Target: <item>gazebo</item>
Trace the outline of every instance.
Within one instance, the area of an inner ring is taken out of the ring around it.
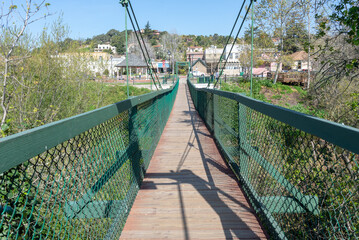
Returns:
[[[135,69],[135,74],[138,75],[139,75],[139,73],[143,74],[145,73],[146,74],[146,78],[144,79],[147,79],[147,66],[148,66],[145,61],[140,57],[134,54],[130,54],[128,55],[128,59],[129,75],[131,79],[132,75],[133,69]],[[120,74],[121,77],[125,72],[126,70],[126,63],[127,65],[126,58],[123,61],[116,65],[115,66]]]

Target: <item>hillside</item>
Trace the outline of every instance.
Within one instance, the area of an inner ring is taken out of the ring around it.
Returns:
[[[273,84],[270,80],[263,80],[259,78],[254,78],[253,87],[253,98],[266,102],[297,111],[308,114],[320,117],[324,117],[325,113],[321,110],[315,109],[311,106],[309,100],[307,96],[307,91],[299,86],[293,86],[287,85],[280,83]],[[243,93],[250,97],[250,82],[242,79],[237,82],[222,83],[221,90],[239,93]]]

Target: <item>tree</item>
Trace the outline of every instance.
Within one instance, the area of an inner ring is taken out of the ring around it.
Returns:
[[[260,0],[255,6],[255,16],[259,16],[255,20],[256,24],[265,32],[272,36],[280,39],[280,43],[278,47],[279,54],[278,60],[277,67],[273,83],[276,83],[278,76],[279,68],[282,62],[282,57],[284,54],[284,40],[286,33],[286,26],[294,23],[300,20],[300,10],[297,0]]]
[[[148,21],[146,25],[145,24],[144,35],[149,39],[153,38],[152,37],[152,29],[151,29],[149,21]]]
[[[118,35],[111,37],[111,41],[110,43],[111,45],[116,47],[116,50],[118,54],[124,54],[125,52],[125,40],[124,36]]]
[[[290,22],[290,24],[286,26],[285,33],[286,33],[283,39],[283,50],[288,54],[303,50],[305,46],[308,41],[308,34],[306,30],[305,29],[305,25],[303,22],[299,22],[295,21],[296,22]]]
[[[109,35],[105,34],[101,34],[93,37],[93,42],[96,44],[102,44],[108,42],[110,42],[111,37]]]
[[[244,73],[246,74],[250,74],[251,62],[251,49],[246,47],[242,50],[240,54],[239,61]],[[253,53],[254,58],[253,59],[253,63],[255,66],[257,58],[254,56],[257,56],[257,54]]]
[[[1,97],[0,103],[2,111],[0,126],[2,131],[6,131],[9,127],[6,122],[9,109],[11,96],[8,88],[11,83],[18,80],[14,74],[13,69],[17,67],[23,61],[31,56],[30,51],[26,50],[28,43],[26,40],[26,31],[29,25],[42,18],[44,18],[49,15],[48,10],[49,3],[45,0],[38,1],[34,0],[27,0],[22,4],[18,5],[14,5],[12,0],[9,6],[3,4],[0,17],[0,26],[1,30],[0,39],[0,46],[1,66],[3,70],[1,73],[2,80],[0,93]]]
[[[326,11],[318,12],[316,20],[319,24],[313,55],[317,68],[317,72],[313,83],[309,91],[309,95],[311,102],[317,109],[323,109],[326,113],[326,118],[334,121],[339,122],[356,127],[359,127],[358,109],[355,103],[358,100],[357,95],[359,87],[359,42],[357,41],[358,25],[358,7],[357,2],[349,0],[341,0],[331,5],[334,7],[328,10],[326,5]]]
[[[340,27],[341,34],[345,34],[347,36],[346,38],[348,42],[354,45],[359,45],[359,8],[358,1],[354,0],[339,0],[335,6],[335,10],[330,16],[331,19],[338,22],[340,24],[341,28]]]
[[[180,36],[175,33],[171,34],[167,34],[162,37],[162,43],[163,49],[162,47],[163,54],[164,56],[168,56],[167,53],[170,52],[172,63],[172,74],[174,70],[174,62],[180,60],[181,58],[181,54],[179,50],[179,45],[181,38]]]
[[[262,30],[257,26],[253,29],[254,46],[257,48],[273,48],[275,47],[273,42],[270,36]],[[251,28],[249,27],[244,33],[244,39],[247,44],[251,44]]]
[[[344,35],[347,42],[354,46],[359,46],[359,8],[358,1],[354,0],[339,0],[335,6],[335,10],[333,12],[330,16],[330,19],[338,23],[337,28],[339,35]],[[354,69],[354,68],[359,69],[359,58],[357,57],[356,59],[352,59],[352,61],[346,65],[347,68]],[[325,28],[325,24],[323,24],[321,29]]]
[[[148,40],[144,35],[143,39],[144,37],[145,46],[143,44],[142,40],[140,36],[138,36],[141,43],[141,45],[140,45],[136,36],[135,33],[131,33],[128,42],[129,48],[129,52],[143,58],[143,51],[147,58],[147,55],[145,47],[146,46],[147,50],[148,53],[151,59],[155,58],[155,52],[152,46]],[[142,46],[142,51],[141,49]]]
[[[110,37],[110,39],[115,36],[117,36],[121,35],[121,32],[117,31],[119,30],[112,29],[110,30],[105,34]]]

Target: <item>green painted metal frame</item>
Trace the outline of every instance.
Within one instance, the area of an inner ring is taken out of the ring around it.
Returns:
[[[235,93],[203,88],[197,90],[210,93],[230,99],[234,100],[254,110],[264,114],[274,119],[292,126],[305,132],[309,133],[325,140],[355,153],[359,155],[359,129],[337,123],[298,112],[278,106],[267,103],[242,95]]]
[[[307,214],[310,213],[317,216],[321,213],[318,196],[304,195],[292,184],[268,161],[257,151],[256,147],[249,144],[250,140],[247,134],[247,119],[253,119],[245,115],[248,109],[258,112],[278,121],[296,128],[302,131],[327,141],[349,151],[353,152],[353,154],[359,154],[359,129],[354,128],[304,114],[253,99],[240,94],[205,88],[196,88],[188,78],[188,83],[192,98],[196,108],[208,127],[214,136],[218,146],[236,175],[242,183],[245,191],[257,212],[263,213],[266,221],[270,223],[269,231],[275,232],[276,237],[283,239],[287,239],[285,232],[281,228],[281,224],[279,224],[273,214],[303,213]],[[257,165],[266,171],[268,175],[283,187],[291,195],[285,196],[261,196],[258,194],[250,181],[248,161],[249,157],[255,161]],[[229,126],[217,115],[218,109],[218,101],[220,97],[237,102],[238,112],[238,131]],[[226,147],[226,145],[219,137],[219,128],[225,129],[231,136],[235,136],[238,140],[239,148],[235,147]],[[239,163],[231,156],[239,152]],[[208,97],[200,97],[199,93],[203,96]]]
[[[174,86],[169,89],[161,90],[129,99],[113,104],[85,113],[62,120],[19,133],[0,139],[0,173],[4,172],[53,147],[76,136],[89,129],[102,123],[111,118],[116,116],[120,113],[140,104],[173,90]]]
[[[159,138],[170,113],[176,96],[179,81],[168,89],[131,98],[105,107],[0,139],[0,182],[5,185],[1,187],[0,198],[4,200],[0,202],[0,228],[8,237],[15,233],[16,238],[43,237],[56,232],[64,234],[77,234],[82,235],[88,233],[106,239],[112,239],[120,233],[141,183]],[[29,211],[36,216],[36,221],[27,215]],[[26,196],[25,202],[18,201],[22,196]],[[21,216],[21,220],[14,219],[14,215]],[[115,183],[117,189],[110,189]],[[89,229],[88,226],[93,226],[96,230]],[[78,229],[72,224],[81,225]],[[57,195],[61,186],[61,194]],[[52,224],[44,224],[49,220]],[[37,231],[34,226],[41,227]],[[34,196],[37,200],[30,201]],[[24,229],[25,233],[19,230]]]

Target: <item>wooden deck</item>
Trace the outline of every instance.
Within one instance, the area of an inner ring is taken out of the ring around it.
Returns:
[[[218,151],[212,138],[194,108],[185,83],[180,83],[178,94],[174,107],[151,162],[143,183],[132,208],[120,239],[267,239],[254,213],[243,194],[232,171],[228,168]]]

